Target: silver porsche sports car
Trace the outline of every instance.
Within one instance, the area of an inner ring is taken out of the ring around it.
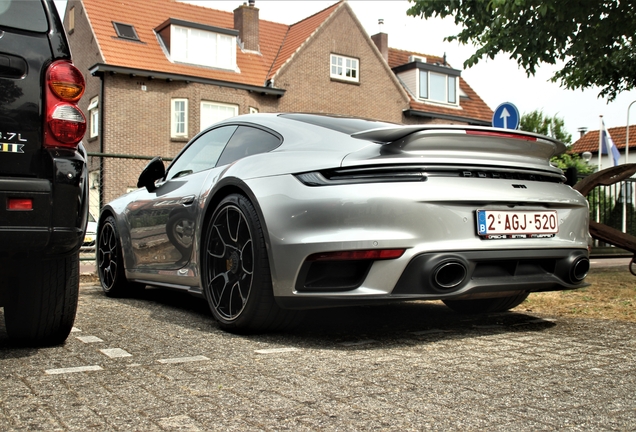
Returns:
[[[124,295],[147,285],[181,289],[206,299],[221,328],[233,331],[264,331],[280,328],[295,320],[296,310],[399,300],[441,300],[456,312],[499,312],[519,305],[531,292],[581,288],[589,268],[588,208],[586,199],[568,185],[562,170],[550,165],[549,158],[566,150],[563,144],[548,137],[524,132],[469,126],[429,125],[407,126],[359,119],[305,114],[255,114],[230,118],[200,132],[184,148],[166,169],[160,157],[151,161],[139,176],[138,189],[114,200],[103,208],[98,222],[98,272],[104,292],[110,296]]]

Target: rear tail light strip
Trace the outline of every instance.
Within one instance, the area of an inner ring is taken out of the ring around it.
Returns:
[[[526,171],[495,169],[489,169],[470,167],[433,167],[427,166],[385,167],[363,167],[327,170],[296,174],[296,178],[307,186],[325,186],[366,183],[403,182],[420,182],[432,177],[466,177],[545,182],[562,183],[566,180],[563,175],[534,171]]]

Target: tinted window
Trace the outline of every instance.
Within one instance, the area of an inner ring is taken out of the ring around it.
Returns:
[[[31,31],[40,32],[48,32],[48,23],[43,4],[39,1],[9,0],[2,0],[0,3],[0,26],[9,27]]]
[[[391,127],[396,125],[394,124],[383,122],[354,118],[338,117],[323,115],[301,114],[280,114],[281,117],[287,118],[334,130],[338,132],[349,134],[384,127]]]
[[[220,158],[217,165],[225,165],[247,156],[268,152],[279,146],[282,142],[278,137],[265,131],[253,127],[240,126],[231,139]]]
[[[225,126],[211,130],[200,136],[193,142],[188,147],[173,163],[169,168],[167,179],[179,177],[212,168],[215,166],[226,144],[232,135],[236,130],[238,126]]]

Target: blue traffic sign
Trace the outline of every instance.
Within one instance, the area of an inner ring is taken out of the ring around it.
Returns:
[[[493,127],[516,130],[519,125],[520,118],[518,109],[511,103],[507,102],[499,105],[494,112],[492,120],[492,125]]]

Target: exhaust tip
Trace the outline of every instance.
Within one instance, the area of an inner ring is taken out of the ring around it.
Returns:
[[[443,289],[451,289],[456,287],[463,283],[467,274],[467,269],[465,265],[457,261],[449,261],[438,266],[433,273],[433,280],[436,287]]]
[[[570,274],[571,282],[576,283],[581,282],[587,275],[590,269],[590,260],[586,257],[580,257],[574,261]]]

